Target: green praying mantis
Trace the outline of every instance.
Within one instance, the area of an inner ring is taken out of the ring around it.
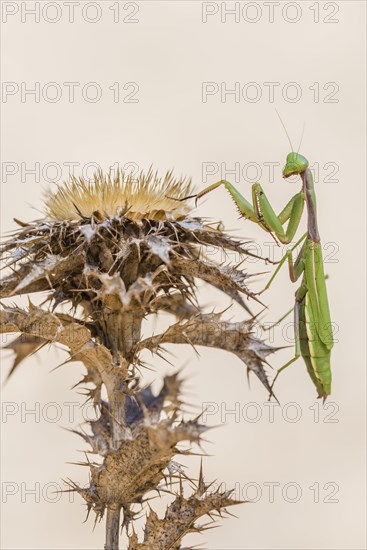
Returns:
[[[302,356],[309,375],[316,388],[318,396],[325,400],[331,391],[331,380],[330,357],[333,344],[332,327],[325,278],[321,245],[317,222],[316,201],[313,178],[307,158],[297,152],[291,152],[287,156],[283,172],[283,179],[295,175],[300,175],[302,182],[302,190],[294,195],[277,216],[259,183],[252,185],[252,204],[228,181],[222,180],[210,185],[195,196],[197,202],[201,197],[223,185],[231,196],[241,216],[257,224],[282,244],[290,244],[298,229],[306,202],[308,227],[307,231],[283,257],[265,288],[259,294],[268,289],[285,261],[288,261],[290,280],[295,283],[302,275],[301,283],[295,294],[294,316],[295,350],[294,357],[278,370],[273,382],[272,387],[281,372]],[[303,242],[300,252],[294,263],[292,251]],[[286,229],[282,226],[288,221]]]

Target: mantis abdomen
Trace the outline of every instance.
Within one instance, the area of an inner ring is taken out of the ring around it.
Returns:
[[[304,298],[300,304],[299,315],[299,325],[300,347],[301,355],[305,362],[309,374],[318,392],[318,397],[325,397],[330,394],[331,388],[331,376],[330,361],[331,351],[320,338],[317,325],[314,319],[309,293],[307,292]]]

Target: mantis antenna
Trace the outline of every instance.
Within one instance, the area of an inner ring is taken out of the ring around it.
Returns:
[[[289,142],[290,146],[291,146],[291,150],[294,151],[294,149],[288,133],[285,125],[277,109],[275,107],[275,110],[280,121],[283,127]]]
[[[304,122],[301,135],[300,142],[297,150],[297,154],[298,154],[301,147],[302,142],[304,134],[305,128],[305,122]]]

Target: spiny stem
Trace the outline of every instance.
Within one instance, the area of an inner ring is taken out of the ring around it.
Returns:
[[[141,319],[132,313],[127,313],[115,316],[115,326],[109,326],[110,335],[121,334],[122,338],[118,343],[120,344],[118,353],[122,362],[119,367],[113,366],[108,371],[104,373],[103,380],[107,390],[109,405],[111,416],[111,431],[113,448],[117,451],[120,447],[122,442],[126,436],[126,392],[125,383],[128,372],[128,363],[126,359],[133,347],[141,339]],[[105,550],[119,550],[119,539],[121,506],[107,507]]]

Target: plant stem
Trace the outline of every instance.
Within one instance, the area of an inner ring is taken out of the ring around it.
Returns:
[[[119,550],[119,541],[120,519],[120,507],[116,508],[107,508],[106,529],[106,542],[103,550]]]
[[[126,400],[125,383],[128,371],[128,362],[126,359],[134,345],[141,339],[141,325],[142,317],[137,316],[134,311],[113,317],[117,327],[112,322],[109,328],[109,340],[113,339],[113,346],[118,349],[120,367],[112,366],[103,375],[103,381],[107,390],[109,406],[111,415],[111,430],[113,450],[117,451],[120,447],[122,442],[126,436]],[[119,550],[119,542],[120,520],[121,505],[117,504],[107,508],[105,550]]]

